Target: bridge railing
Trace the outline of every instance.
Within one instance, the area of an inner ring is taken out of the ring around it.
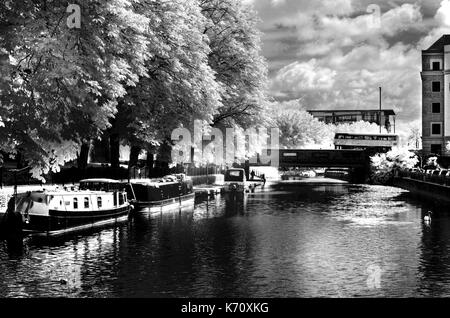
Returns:
[[[314,149],[310,150],[304,149],[276,149],[270,151],[270,153],[278,156],[278,166],[283,167],[303,166],[306,167],[346,167],[363,166],[368,163],[368,157],[366,151],[362,150],[318,150]],[[256,161],[261,164],[260,156],[258,154]],[[251,160],[254,162],[255,158]]]

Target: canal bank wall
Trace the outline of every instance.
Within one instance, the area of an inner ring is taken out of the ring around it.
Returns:
[[[450,187],[448,186],[438,184],[419,180],[407,178],[395,178],[393,182],[394,186],[407,190],[420,196],[426,197],[433,200],[437,200],[443,202],[450,203]]]

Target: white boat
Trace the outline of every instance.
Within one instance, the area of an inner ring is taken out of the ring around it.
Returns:
[[[0,214],[0,219],[3,231],[18,230],[11,227],[21,227],[22,234],[32,234],[42,236],[56,236],[68,233],[127,221],[131,206],[128,201],[125,189],[120,187],[120,182],[112,180],[102,183],[116,186],[99,190],[86,189],[85,185],[91,182],[98,183],[100,179],[93,179],[80,181],[80,188],[74,187],[60,189],[35,191],[19,194],[14,198],[14,203],[8,211]],[[11,210],[14,205],[14,211]]]
[[[235,169],[228,169],[225,174],[224,181],[224,190],[227,192],[249,192],[254,190],[258,183],[253,181],[248,181],[246,177],[245,170],[243,169],[233,168]]]

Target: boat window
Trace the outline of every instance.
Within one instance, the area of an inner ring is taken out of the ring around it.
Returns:
[[[117,194],[115,191],[113,194],[113,202],[114,206],[117,206]]]
[[[244,174],[242,170],[228,170],[226,173],[225,177],[225,181],[229,181],[228,182],[232,181],[236,181],[240,182],[244,181]]]
[[[75,198],[73,200],[73,207],[74,209],[78,209],[78,200],[79,199]]]
[[[86,197],[84,199],[84,206],[85,208],[89,208],[89,199],[90,198]]]
[[[102,199],[103,198],[99,197],[97,199],[97,204],[100,209],[102,206]]]
[[[124,203],[124,197],[122,193],[120,193],[119,196],[119,205],[123,205]]]

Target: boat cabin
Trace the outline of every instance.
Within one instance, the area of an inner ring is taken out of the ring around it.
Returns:
[[[108,192],[111,191],[124,191],[126,183],[117,180],[109,179],[86,179],[80,181],[80,190],[104,191]]]
[[[127,193],[118,191],[116,192],[94,191],[86,191],[82,190],[78,191],[67,191],[57,190],[55,191],[40,191],[23,194],[17,197],[16,207],[16,211],[23,213],[31,212],[32,214],[43,215],[48,214],[50,210],[69,212],[79,212],[100,211],[113,210],[127,205]]]
[[[225,182],[233,182],[231,183],[240,182],[244,182],[246,181],[245,170],[243,169],[228,169],[225,174]]]

